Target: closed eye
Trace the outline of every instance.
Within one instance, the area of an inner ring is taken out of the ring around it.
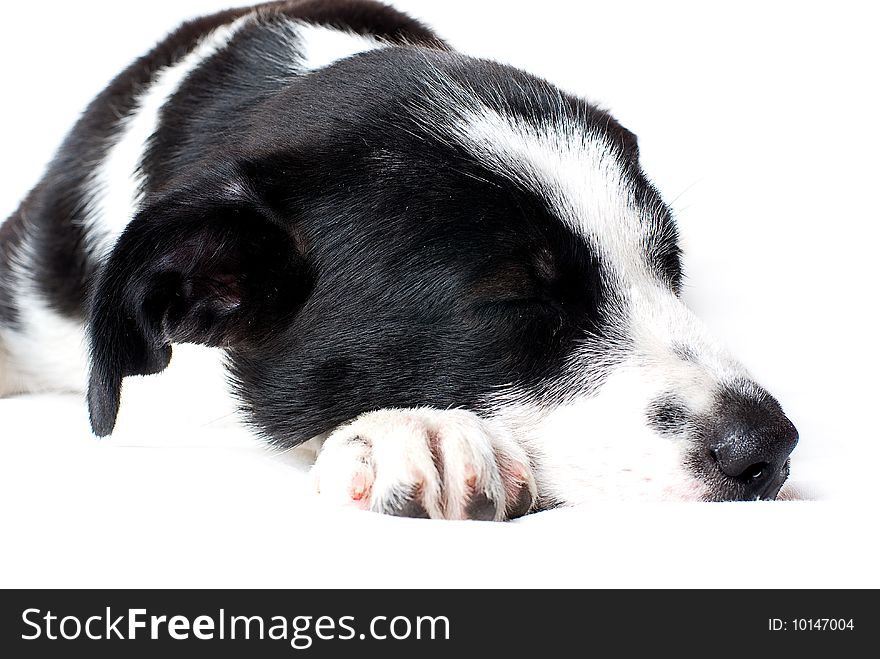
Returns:
[[[555,332],[570,320],[561,305],[555,302],[540,298],[509,298],[481,302],[476,305],[479,315],[484,316],[509,319],[513,318],[529,325],[537,324],[553,328]]]
[[[491,309],[536,309],[553,310],[557,309],[558,305],[552,301],[540,298],[503,298],[486,301],[482,301],[477,305],[482,308]]]

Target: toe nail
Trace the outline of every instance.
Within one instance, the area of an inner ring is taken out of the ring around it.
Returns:
[[[471,498],[466,509],[466,517],[473,520],[488,521],[494,520],[497,510],[496,504],[483,492],[475,492]]]
[[[413,518],[419,518],[428,519],[429,515],[422,503],[416,499],[408,499],[400,504],[392,507],[386,508],[384,512],[393,516]]]
[[[529,487],[528,482],[524,482],[516,493],[511,499],[507,509],[508,518],[511,519],[525,515],[530,509],[533,503],[533,499]]]

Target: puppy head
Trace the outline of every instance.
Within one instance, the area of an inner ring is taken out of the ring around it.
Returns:
[[[529,446],[550,501],[576,502],[592,497],[716,499],[774,498],[785,478],[796,432],[777,404],[708,334],[678,298],[681,274],[676,228],[669,210],[640,170],[635,138],[606,113],[523,73],[495,64],[411,49],[389,48],[337,64],[307,77],[261,109],[235,151],[216,155],[201,182],[190,182],[149,203],[123,234],[99,277],[91,313],[92,374],[89,398],[94,430],[103,435],[113,428],[122,377],[164,369],[173,342],[197,342],[224,347],[242,409],[261,432],[278,445],[292,446],[372,408],[424,406],[472,408],[504,424]]]

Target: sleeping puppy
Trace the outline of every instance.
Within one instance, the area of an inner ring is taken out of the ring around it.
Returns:
[[[400,516],[507,520],[532,510],[597,499],[748,500],[775,498],[787,476],[797,433],[775,399],[718,345],[678,298],[682,278],[676,226],[669,209],[640,168],[636,138],[604,111],[520,70],[455,53],[427,28],[397,11],[369,0],[297,0],[223,12],[185,24],[116,78],[86,109],[41,181],[0,231],[0,393],[87,387],[91,424],[99,437],[113,431],[124,377],[159,373],[169,364],[174,343],[198,343],[223,349],[233,389],[245,417],[268,442],[287,449],[315,437],[325,440],[312,474],[323,498]]]

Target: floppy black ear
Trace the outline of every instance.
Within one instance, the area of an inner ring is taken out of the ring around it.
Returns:
[[[260,328],[270,328],[280,317],[294,312],[307,293],[305,265],[287,229],[238,182],[181,190],[141,211],[124,231],[97,277],[89,312],[90,373],[88,399],[92,431],[103,437],[113,430],[119,406],[121,383],[125,376],[154,374],[165,369],[171,358],[171,343],[194,343],[225,347],[259,336]]]

